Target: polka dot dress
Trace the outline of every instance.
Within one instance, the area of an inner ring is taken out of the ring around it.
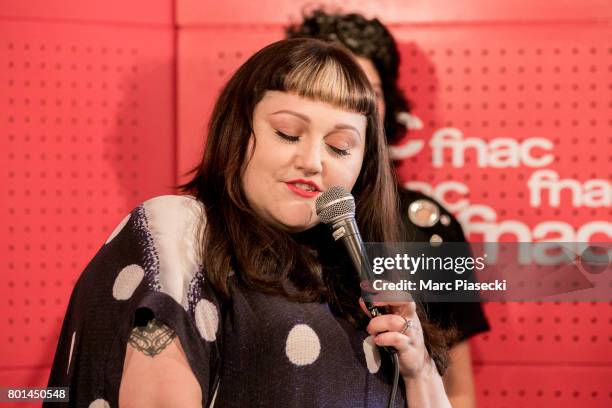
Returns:
[[[229,279],[231,302],[223,302],[208,283],[197,256],[196,225],[202,214],[201,206],[194,198],[183,196],[161,196],[145,202],[123,219],[84,271],[74,289],[64,323],[48,386],[70,386],[70,407],[108,408],[117,406],[126,344],[133,325],[133,316],[139,308],[146,308],[175,331],[202,390],[204,406],[227,407],[386,407],[391,387],[391,364],[385,354],[381,354],[365,331],[332,314],[327,304],[290,302],[284,297],[266,295],[242,286],[234,273]],[[398,392],[396,407],[406,407],[403,392]]]

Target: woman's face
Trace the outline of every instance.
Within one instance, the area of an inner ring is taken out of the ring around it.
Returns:
[[[256,106],[253,115],[253,133],[249,142],[248,162],[242,177],[243,188],[250,204],[263,219],[280,228],[292,232],[304,231],[320,222],[315,210],[315,198],[335,184],[344,187],[347,191],[351,191],[359,175],[364,157],[366,130],[366,119],[364,115],[340,109],[328,104],[303,98],[293,94],[276,91],[268,91]]]
[[[384,95],[382,87],[382,82],[377,70],[371,60],[361,57],[355,56],[356,60],[366,75],[372,86],[376,94],[379,114],[383,123],[385,119],[385,102]]]

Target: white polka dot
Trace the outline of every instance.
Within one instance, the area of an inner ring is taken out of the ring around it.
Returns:
[[[218,311],[215,305],[206,299],[201,299],[195,307],[195,317],[196,325],[202,337],[206,340],[211,342],[216,340],[216,333],[218,329],[219,321]]]
[[[363,342],[363,349],[366,361],[367,367],[370,373],[374,374],[379,371],[381,364],[381,358],[380,353],[378,348],[374,342],[374,336],[368,336]]]
[[[88,408],[110,408],[110,404],[105,400],[100,398],[101,399],[97,399],[90,403]]]
[[[76,331],[74,331],[71,339],[71,343],[69,353],[67,368],[66,373],[68,374],[69,372],[72,355],[75,342],[76,335]]]
[[[113,240],[121,231],[125,226],[129,220],[131,215],[132,214],[128,214],[117,226],[110,235],[106,241],[105,244],[107,244]]]
[[[292,363],[298,366],[301,366],[311,364],[317,359],[320,353],[320,343],[319,338],[313,329],[309,326],[305,324],[298,324],[292,328],[288,335],[286,343],[286,352],[287,356]]]
[[[118,300],[125,300],[130,298],[141,282],[144,276],[144,272],[143,268],[135,264],[124,267],[116,278],[112,289],[114,298]]]

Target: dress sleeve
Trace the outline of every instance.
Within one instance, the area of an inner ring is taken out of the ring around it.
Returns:
[[[428,315],[430,319],[444,329],[455,328],[457,335],[454,344],[464,341],[481,333],[489,331],[490,327],[482,303],[473,301],[469,302],[466,301],[462,302],[430,302],[425,306]],[[445,242],[467,242],[464,235],[463,230],[456,218],[442,207],[441,215],[446,215],[450,220],[449,224],[446,229],[446,234],[444,234]],[[462,277],[472,282],[476,281],[473,272],[466,272]],[[472,256],[471,250],[463,256]]]
[[[417,242],[467,242],[460,224],[457,219],[438,202],[432,198],[419,192],[402,189],[400,193],[400,208],[402,216],[403,226],[406,232],[407,240]],[[455,329],[457,333],[457,343],[490,329],[488,321],[481,302],[424,302],[423,306],[429,319],[444,329]],[[410,216],[410,205],[417,202],[428,202],[438,210],[438,215],[432,225],[415,225]],[[470,281],[474,280],[473,274],[467,273],[462,277]],[[467,252],[465,256],[471,256]]]
[[[195,376],[201,387],[204,401],[209,405],[218,379],[222,341],[222,303],[202,272],[198,256],[197,227],[203,213],[197,200],[186,196],[160,196],[145,202],[132,211],[117,227],[83,272],[72,293],[58,343],[49,381],[49,387],[69,387],[69,407],[117,407],[127,341],[133,327],[136,310],[143,308],[149,309],[157,319],[167,325],[177,334]],[[59,406],[66,407],[65,403],[45,403],[44,407]]]

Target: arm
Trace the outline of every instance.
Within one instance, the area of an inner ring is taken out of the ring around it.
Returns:
[[[430,408],[451,408],[451,405],[446,395],[442,378],[439,374],[437,369],[432,359],[428,358],[428,362],[425,366],[420,374],[416,376],[407,377],[403,377],[406,390],[406,399],[408,407]]]
[[[445,388],[453,408],[476,408],[476,402],[469,341],[465,340],[451,347],[450,354],[451,363],[443,379]]]
[[[202,398],[202,392],[198,382],[193,373],[178,338],[174,332],[162,323],[154,319],[145,326],[134,327],[128,342],[119,394],[119,404],[121,408],[140,407],[201,407],[203,403]]]

